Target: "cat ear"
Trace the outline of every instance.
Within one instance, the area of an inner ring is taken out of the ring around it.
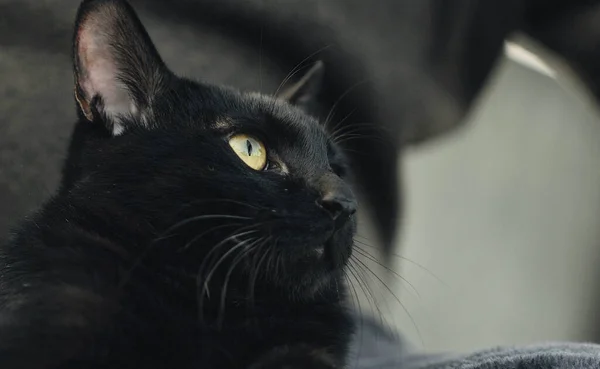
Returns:
[[[115,136],[125,131],[127,121],[147,125],[152,114],[152,103],[165,87],[170,74],[147,33],[131,6],[122,0],[84,0],[80,7],[77,16],[74,38],[74,58],[75,96],[82,113],[89,121],[102,120]]]
[[[278,98],[285,100],[292,104],[300,107],[308,111],[314,110],[318,102],[318,96],[321,91],[324,75],[324,63],[321,61],[317,61],[303,77],[287,89],[277,95]]]

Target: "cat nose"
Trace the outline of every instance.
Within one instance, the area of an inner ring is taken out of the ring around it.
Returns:
[[[341,227],[357,210],[357,201],[350,187],[339,177],[332,173],[326,173],[319,181],[319,189],[321,193],[321,198],[317,202],[319,206],[329,213],[329,214],[336,223],[336,228]]]
[[[325,194],[319,201],[319,205],[324,209],[331,215],[334,220],[338,219],[341,216],[347,217],[352,215],[356,212],[357,208],[357,204],[354,198],[349,198],[339,193],[331,192]]]

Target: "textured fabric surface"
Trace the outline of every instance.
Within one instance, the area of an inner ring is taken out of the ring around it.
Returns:
[[[357,333],[354,344],[353,354],[350,364],[350,369],[587,369],[600,368],[600,345],[590,344],[558,343],[552,343],[519,347],[501,347],[463,355],[441,354],[437,355],[427,354],[419,354],[397,335],[382,328],[372,321],[365,321],[361,330]]]
[[[373,366],[369,368],[383,368],[454,369],[559,369],[600,368],[600,345],[584,344],[555,343],[545,345],[521,347],[501,348],[478,352],[470,355],[448,359],[438,357],[434,358],[423,356],[408,356],[396,366],[390,365]],[[365,369],[370,367],[364,365]]]

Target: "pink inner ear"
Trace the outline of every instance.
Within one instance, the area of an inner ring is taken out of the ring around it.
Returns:
[[[121,72],[114,56],[114,49],[111,43],[110,31],[115,22],[109,15],[101,16],[87,16],[81,25],[78,34],[78,52],[80,67],[79,83],[89,104],[95,96],[100,96],[103,101],[102,111],[109,117],[115,118],[121,115],[132,113],[132,101],[125,86],[117,79]]]

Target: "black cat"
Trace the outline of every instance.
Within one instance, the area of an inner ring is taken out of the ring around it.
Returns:
[[[0,250],[0,368],[199,368],[216,369],[239,368],[343,368],[354,324],[345,308],[345,266],[351,255],[355,226],[356,201],[350,186],[344,158],[321,124],[294,105],[309,106],[323,70],[320,63],[279,99],[198,83],[176,76],[167,69],[130,5],[118,0],[85,0],[78,11],[74,40],[75,95],[80,112],[60,190],[39,212],[27,219]]]

